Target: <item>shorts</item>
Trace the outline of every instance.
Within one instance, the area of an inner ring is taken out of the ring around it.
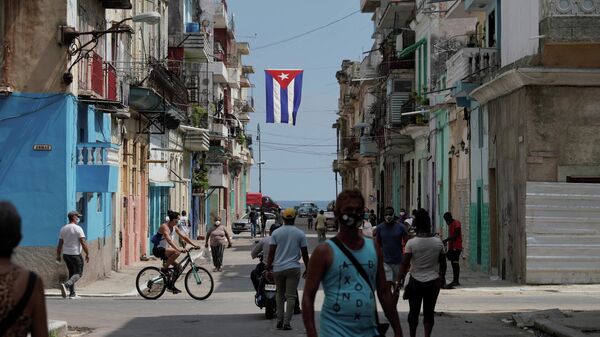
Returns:
[[[384,268],[386,279],[389,282],[393,282],[397,280],[398,279],[400,270],[401,264],[392,264],[384,263]]]
[[[153,255],[158,258],[164,259],[168,258],[166,256],[166,249],[163,247],[153,247],[152,252]]]
[[[461,252],[461,250],[449,250],[447,253],[447,259],[452,262],[458,262],[460,258]]]

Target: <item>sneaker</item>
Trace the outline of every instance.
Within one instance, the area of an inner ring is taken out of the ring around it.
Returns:
[[[81,297],[75,294],[72,294],[71,296],[70,294],[68,298],[71,299],[80,299]]]
[[[292,328],[290,324],[287,324],[283,325],[282,331],[283,330],[292,330]]]
[[[178,294],[182,292],[182,291],[177,288],[174,285],[171,290],[173,294]]]
[[[458,282],[451,282],[448,286],[452,288],[459,286],[460,286],[460,283]]]
[[[61,293],[61,294],[63,298],[67,298],[67,289],[64,283],[60,283],[60,288],[59,286]]]
[[[280,330],[283,328],[283,322],[281,321],[279,323],[278,321],[276,327],[279,331]]]

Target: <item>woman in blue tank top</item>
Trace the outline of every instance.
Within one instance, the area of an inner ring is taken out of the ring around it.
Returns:
[[[336,200],[335,217],[340,225],[340,232],[336,235],[337,243],[329,240],[319,245],[314,251],[310,260],[302,301],[303,317],[308,337],[372,337],[379,336],[376,321],[376,299],[371,287],[376,288],[378,298],[393,329],[395,337],[403,336],[395,305],[397,297],[386,284],[381,251],[375,247],[373,240],[363,237],[359,228],[363,218],[364,200],[359,190],[343,191]],[[320,317],[319,334],[314,319],[314,299],[320,284],[322,284],[325,295]],[[338,246],[337,244],[343,245],[358,262],[366,274],[368,281],[358,272],[356,267]]]

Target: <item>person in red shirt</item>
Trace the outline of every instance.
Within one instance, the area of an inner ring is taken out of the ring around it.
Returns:
[[[460,267],[459,260],[462,250],[462,242],[461,223],[457,220],[453,218],[451,212],[446,212],[444,215],[444,219],[448,226],[448,237],[442,242],[448,245],[447,259],[451,262],[453,273],[453,280],[448,286],[448,288],[452,288],[460,285],[459,281],[460,271]]]

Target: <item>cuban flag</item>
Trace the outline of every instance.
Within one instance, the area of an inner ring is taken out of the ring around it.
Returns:
[[[266,123],[279,123],[295,125],[297,118],[297,114],[301,101],[303,70],[278,70],[270,69],[265,71],[266,81]]]

